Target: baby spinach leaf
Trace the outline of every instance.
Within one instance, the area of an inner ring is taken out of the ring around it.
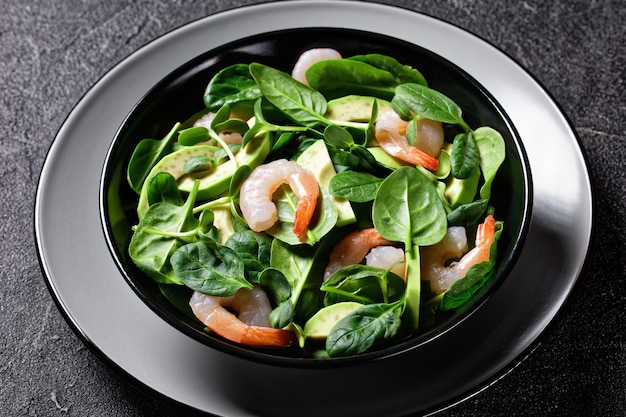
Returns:
[[[355,143],[354,138],[347,129],[339,126],[332,125],[325,127],[324,134],[324,138],[329,147],[334,147],[340,149],[345,150],[354,156],[354,168],[360,167],[362,170],[376,172],[379,168],[379,164],[373,155],[369,152],[365,146]]]
[[[383,238],[393,241],[404,242],[407,247],[418,245],[422,246],[435,244],[441,240],[445,234],[447,229],[446,214],[435,186],[425,175],[413,167],[402,167],[390,174],[381,184],[373,204],[373,217],[374,225]]]
[[[251,289],[253,285],[244,278],[244,263],[235,251],[230,248],[211,241],[201,241],[182,246],[171,255],[171,264],[175,273],[187,287],[205,294],[216,296],[226,296],[233,295],[238,289],[243,288]]]
[[[465,277],[453,283],[450,287],[444,294],[440,309],[442,311],[446,311],[454,309],[465,303],[472,295],[482,287],[484,282],[488,280],[493,269],[493,264],[490,262],[484,262],[473,266],[469,269]]]
[[[411,119],[415,114],[421,117],[426,118],[445,123],[461,125],[466,130],[470,130],[469,126],[463,121],[461,108],[452,100],[440,92],[429,88],[420,84],[408,83],[397,86],[395,90],[395,95],[392,100],[392,106],[397,113],[407,120]]]
[[[199,143],[207,141],[211,138],[209,131],[206,127],[200,126],[195,126],[179,131],[178,139],[178,143],[183,146],[193,146]]]
[[[402,167],[395,171],[383,181],[375,198],[372,212],[374,225],[383,238],[390,240],[404,242],[405,249],[407,289],[405,293],[404,305],[411,324],[415,328],[419,326],[420,294],[421,284],[420,271],[419,246],[431,245],[440,241],[445,235],[447,228],[446,214],[443,204],[436,187],[430,179],[415,167]]]
[[[378,162],[371,152],[369,152],[365,146],[355,145],[351,150],[352,154],[353,154],[359,158],[359,167],[365,171],[376,172],[380,171],[380,166]]]
[[[342,149],[349,149],[355,145],[352,135],[345,129],[338,126],[331,125],[326,127],[324,131],[324,137],[327,143]]]
[[[143,184],[155,164],[170,151],[170,145],[180,126],[180,123],[176,123],[170,131],[161,140],[147,139],[143,139],[136,147],[131,156],[127,170],[127,180],[130,186],[136,193],[140,193]]]
[[[170,174],[166,172],[159,172],[150,179],[147,198],[149,206],[159,202],[166,202],[178,206],[182,206],[184,202],[177,185],[176,179]]]
[[[384,180],[366,172],[354,171],[348,170],[336,174],[331,180],[329,184],[329,191],[331,195],[338,197],[345,198],[353,202],[365,202],[374,200],[375,196]]]
[[[218,242],[220,241],[219,231],[214,225],[214,212],[211,210],[204,210],[200,213],[199,222],[197,229],[198,234],[201,239],[212,240]]]
[[[357,169],[360,164],[360,159],[349,151],[347,151],[329,144],[327,147],[329,152],[329,154],[337,172],[340,172],[349,169]]]
[[[228,195],[232,197],[237,195],[244,181],[245,181],[252,171],[252,167],[248,165],[241,165],[235,172],[232,177],[229,186],[229,190]]]
[[[309,130],[309,128],[305,126],[295,126],[274,124],[267,121],[263,113],[263,99],[258,99],[254,105],[254,110],[255,124],[243,135],[242,146],[244,146],[261,132],[275,132],[279,135],[281,135],[285,133],[289,133],[293,134],[296,132],[301,132]],[[277,140],[271,148],[275,149]],[[285,144],[282,144],[277,147],[281,147]],[[281,139],[278,140],[285,140],[285,138]]]
[[[499,168],[505,159],[506,153],[504,140],[499,132],[489,127],[480,127],[474,131],[474,137],[480,157],[480,165],[484,180],[484,183],[480,191],[480,197],[484,199],[489,199],[491,191],[491,185]]]
[[[208,171],[213,169],[213,159],[207,156],[203,155],[196,155],[187,160],[183,166],[183,174],[190,174],[199,171]]]
[[[249,67],[247,64],[236,64],[225,68],[218,72],[211,80],[207,86],[204,95],[204,102],[206,107],[212,111],[216,111],[225,105],[233,105],[237,103],[247,103],[251,104],[262,95],[255,81],[250,74]]]
[[[476,224],[480,219],[485,211],[488,207],[488,199],[480,199],[471,203],[465,204],[458,207],[448,214],[447,217],[448,223],[452,226],[464,226]]]
[[[427,82],[424,76],[418,70],[406,65],[401,64],[394,58],[386,55],[378,54],[369,54],[365,55],[361,55],[353,56],[348,59],[367,63],[379,69],[389,72],[394,78],[397,84],[411,83],[415,83],[427,86]]]
[[[278,305],[290,299],[291,295],[291,287],[289,282],[283,273],[276,268],[268,267],[259,274],[258,282],[263,288],[275,305]]]
[[[454,138],[452,150],[450,157],[451,172],[454,177],[460,179],[467,179],[478,169],[479,163],[479,150],[473,136],[472,131],[458,134]]]
[[[391,100],[394,94],[394,88],[397,84],[393,75],[387,71],[375,67],[367,63],[356,60],[343,59],[339,60],[326,60],[315,63],[307,70],[306,76],[310,86],[324,95],[327,99],[331,99],[349,95],[355,95],[372,96],[384,99]]]
[[[250,128],[246,121],[236,118],[231,118],[224,122],[215,125],[214,130],[218,133],[238,133],[244,135]]]
[[[269,101],[294,122],[302,125],[311,127],[323,122],[327,122],[323,115],[326,111],[327,107],[327,103],[323,95],[309,87],[293,79],[290,75],[283,72],[259,63],[252,63],[250,66],[250,72],[258,84],[265,98]]]
[[[283,328],[289,325],[294,320],[294,310],[290,300],[291,294],[291,288],[285,276],[279,270],[272,268],[267,268],[259,274],[258,279],[259,283],[263,288],[272,302],[276,306],[269,315],[270,322],[274,328]]]
[[[395,304],[372,304],[366,305],[350,313],[339,321],[332,329],[326,341],[326,350],[331,357],[336,357],[353,355],[361,353],[368,350],[377,343],[379,343],[396,335],[401,325],[401,321],[394,311],[398,306]]]
[[[296,306],[308,280],[314,273],[319,266],[320,249],[324,245],[318,245],[313,248],[301,245],[297,246],[293,246],[285,243],[275,238],[272,243],[271,250],[270,264],[272,268],[279,270],[286,278],[291,288],[291,301],[292,305]]]
[[[135,229],[128,250],[133,263],[142,271],[159,283],[169,283],[182,284],[181,280],[172,271],[169,261],[171,255],[183,242],[176,236],[191,231],[193,236],[198,225],[198,221],[192,214],[199,183],[196,181],[184,205],[180,206],[166,202],[159,202],[150,206]]]
[[[406,286],[404,280],[392,272],[379,268],[359,264],[347,266],[334,273],[328,280],[323,283],[320,289],[326,292],[324,304],[329,305],[344,301],[354,301],[362,304],[385,303],[397,301],[402,298]]]
[[[271,243],[272,239],[265,234],[257,233],[251,230],[246,230],[233,233],[226,241],[224,245],[232,249],[237,253],[244,263],[246,275],[254,282],[258,274],[270,265],[270,257]]]

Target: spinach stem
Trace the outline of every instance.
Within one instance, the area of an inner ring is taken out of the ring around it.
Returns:
[[[325,119],[327,123],[327,124],[340,126],[345,127],[350,127],[366,131],[368,129],[369,125],[368,123],[359,122],[355,122],[336,120],[331,120]]]
[[[228,157],[235,165],[235,169],[239,168],[239,165],[237,160],[236,159],[234,154],[228,145],[224,141],[221,137],[212,130],[210,130],[210,134],[213,139],[219,143],[219,144],[224,150],[228,156]]]
[[[219,198],[200,205],[195,207],[194,206],[193,213],[196,214],[205,210],[214,208],[223,205],[228,204],[231,202],[232,198],[231,196],[226,196]]]

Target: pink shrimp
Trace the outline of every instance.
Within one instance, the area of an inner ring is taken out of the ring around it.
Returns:
[[[250,290],[243,288],[237,291],[234,296],[224,297],[211,296],[197,292],[193,293],[189,303],[195,316],[213,332],[225,338],[238,343],[253,346],[284,347],[288,346],[294,341],[294,335],[290,331],[270,327],[268,316],[272,309],[268,298],[263,290],[259,286],[255,286]],[[237,312],[238,316],[230,312],[227,307]]]
[[[355,231],[348,234],[335,246],[330,255],[330,259],[325,271],[324,280],[327,280],[333,273],[346,266],[360,263],[371,249],[380,246],[392,245],[394,242],[389,241],[381,237],[375,228]]]
[[[251,174],[244,182],[240,191],[240,207],[244,218],[251,229],[258,232],[266,230],[273,226],[279,218],[276,207],[272,200],[273,193],[283,184],[288,184],[298,199],[293,227],[293,232],[298,238],[302,238],[305,234],[316,208],[320,190],[318,182],[313,174],[293,161],[279,159],[256,167]]]
[[[388,110],[378,117],[375,127],[375,134],[376,140],[382,149],[390,155],[409,163],[423,166],[428,169],[432,170],[436,170],[439,163],[435,156],[438,155],[443,145],[444,137],[443,129],[441,123],[428,119],[422,118],[417,121],[418,127],[417,143],[410,146],[405,135],[408,122],[401,119],[399,115],[393,110]]]
[[[306,72],[312,65],[323,60],[336,59],[341,59],[342,57],[338,51],[330,48],[315,48],[303,52],[298,59],[292,71],[292,77],[303,84],[308,85],[308,82],[306,78]]]
[[[454,282],[465,277],[468,271],[472,266],[489,260],[491,246],[494,241],[495,223],[493,216],[489,215],[482,224],[478,226],[475,242],[475,247],[467,252],[467,240],[464,227],[450,227],[446,235],[442,241],[432,246],[422,248],[420,252],[421,258],[421,279],[430,281],[431,289],[437,293],[445,292]],[[446,266],[451,259],[460,259],[453,262]]]
[[[385,270],[390,269],[390,271],[402,278],[405,279],[406,274],[405,257],[405,253],[403,249],[391,246],[380,246],[371,249],[369,253],[365,258],[365,264],[369,266],[377,267]]]

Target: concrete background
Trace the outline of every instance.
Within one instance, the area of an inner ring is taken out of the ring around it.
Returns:
[[[145,43],[190,21],[228,9],[258,3],[262,1],[163,1],[51,0],[43,2],[0,0],[0,125],[4,132],[0,139],[0,416],[183,416],[181,412],[133,387],[99,360],[76,335],[57,309],[40,270],[33,235],[34,200],[39,174],[48,149],[65,118],[87,90],[111,68]],[[624,69],[626,65],[626,6],[619,0],[522,1],[476,0],[385,1],[381,1],[441,18],[482,37],[511,56],[540,81],[561,106],[579,136],[588,160],[596,201],[595,232],[587,267],[564,313],[534,352],[506,377],[469,400],[440,414],[451,417],[484,415],[547,416],[623,416],[626,405],[626,271],[623,255],[626,241],[626,175],[623,166],[626,150]]]

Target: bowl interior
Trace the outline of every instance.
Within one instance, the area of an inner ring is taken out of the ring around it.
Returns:
[[[369,32],[324,28],[310,28],[273,32],[235,41],[210,51],[182,65],[158,84],[132,109],[113,140],[103,172],[101,187],[101,209],[104,231],[112,254],[122,274],[139,297],[160,316],[181,331],[210,346],[251,359],[289,365],[334,364],[357,363],[415,348],[457,325],[474,310],[480,306],[507,276],[515,261],[528,224],[531,191],[528,167],[521,142],[505,112],[482,86],[454,64],[431,52],[408,42]],[[237,345],[206,333],[203,325],[189,315],[183,301],[189,295],[185,288],[175,289],[166,297],[157,284],[138,270],[131,261],[127,250],[131,235],[131,226],[137,224],[136,206],[137,196],[128,186],[125,175],[129,158],[138,142],[145,138],[162,138],[176,121],[183,121],[204,108],[202,97],[208,81],[217,71],[231,64],[258,62],[289,72],[300,54],[313,47],[331,47],[339,50],[345,56],[374,53],[386,54],[421,71],[431,87],[450,97],[462,108],[465,121],[472,127],[491,126],[503,135],[506,145],[506,158],[492,187],[491,204],[495,207],[498,219],[503,220],[505,225],[498,247],[498,259],[494,281],[466,310],[448,318],[428,332],[383,349],[353,357],[322,360],[303,357],[299,349],[266,350]]]

